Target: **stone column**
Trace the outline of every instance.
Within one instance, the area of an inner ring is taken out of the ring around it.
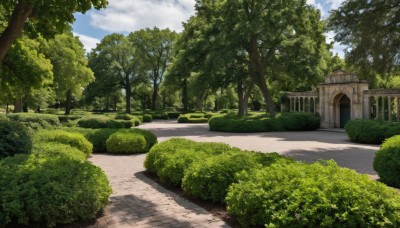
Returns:
[[[370,112],[371,108],[370,101],[370,97],[366,95],[364,97],[363,116],[363,118],[368,119],[370,119],[370,115],[371,117]]]
[[[308,100],[308,112],[312,112],[311,107],[311,97],[309,97]]]
[[[316,111],[316,99],[314,96],[313,101],[313,106],[314,104],[313,108],[313,112],[315,115]]]
[[[379,110],[379,100],[380,100],[378,96],[373,97],[375,98],[376,104],[375,103],[376,109],[376,119],[379,120],[379,115],[380,117]]]

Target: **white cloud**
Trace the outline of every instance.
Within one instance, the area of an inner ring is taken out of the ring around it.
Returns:
[[[76,37],[77,35],[84,46],[86,50],[87,53],[91,51],[92,49],[96,47],[99,42],[100,44],[100,40],[89,36],[73,32],[75,33],[73,33]]]
[[[347,47],[338,43],[334,42],[334,40],[335,33],[332,31],[328,31],[330,32],[325,33],[326,38],[326,42],[329,43],[333,42],[333,49],[331,50],[334,54],[338,54],[341,58],[344,58],[344,49]]]
[[[328,1],[331,6],[331,9],[337,9],[341,4],[341,3],[345,1],[346,0],[330,0]]]
[[[169,28],[176,31],[181,31],[183,28],[182,23],[195,13],[194,7],[195,3],[195,0],[110,0],[107,9],[99,11],[91,11],[90,15],[91,21],[91,25],[108,32],[115,32],[120,33],[129,32],[149,27],[151,28],[156,26],[162,29]]]

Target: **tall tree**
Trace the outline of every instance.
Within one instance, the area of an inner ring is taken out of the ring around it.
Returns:
[[[56,35],[54,39],[44,42],[44,47],[43,47],[46,57],[50,59],[53,66],[54,78],[53,86],[57,96],[65,98],[65,114],[69,116],[71,109],[71,104],[73,96],[80,96],[84,87],[94,80],[93,72],[87,65],[87,61],[83,45],[78,38],[73,36],[72,32],[69,31],[62,34]]]
[[[159,30],[161,29],[154,27],[156,28],[150,29],[148,28],[137,31],[133,33],[129,34],[129,38],[132,44],[132,45],[136,47],[138,52],[143,59],[144,65],[149,75],[149,77],[153,86],[152,103],[152,110],[156,110],[156,107],[159,90],[160,85],[163,80],[168,65],[171,60],[172,56],[173,45],[177,37],[177,33],[169,30],[170,29]]]
[[[7,26],[0,36],[0,62],[2,62],[9,49],[15,40],[22,35],[22,31],[26,28],[29,33],[34,34],[38,33],[45,37],[50,37],[58,33],[62,33],[68,25],[72,23],[75,19],[73,14],[77,12],[84,13],[93,7],[97,9],[105,8],[108,3],[107,0],[72,0],[61,2],[58,0],[6,0],[0,2],[0,6],[4,9],[6,20],[8,21]]]
[[[104,69],[101,70],[102,76],[100,77],[107,78],[110,84],[118,85],[124,89],[126,97],[126,112],[131,113],[131,108],[132,88],[134,84],[143,80],[142,58],[137,54],[137,49],[129,42],[128,38],[121,34],[112,34],[107,36],[106,36],[90,54],[91,66],[99,63],[103,64]]]
[[[359,67],[362,71],[362,75],[367,74],[372,71],[382,75],[384,78],[391,75],[400,73],[400,4],[399,0],[376,0],[372,1],[366,0],[347,0],[336,10],[332,11],[328,21],[328,27],[336,33],[335,40],[348,46],[346,57],[346,61]]]
[[[38,41],[22,37],[14,44],[12,46],[9,53],[0,66],[0,86],[1,96],[6,103],[14,102],[15,110],[17,112],[22,112],[22,105],[27,99],[27,98],[34,90],[42,88],[43,86],[50,85],[53,79],[52,64],[43,54],[39,52],[40,48],[40,44]]]

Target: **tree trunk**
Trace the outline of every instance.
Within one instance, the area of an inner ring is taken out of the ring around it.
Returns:
[[[19,113],[23,111],[22,104],[22,103],[21,99],[17,99],[16,101],[15,99],[14,108],[14,113]]]
[[[251,82],[245,94],[244,93],[244,98],[243,102],[245,103],[243,103],[244,109],[244,114],[245,116],[248,115],[248,101],[250,97],[252,91],[254,87],[254,83]]]
[[[13,12],[6,28],[0,36],[0,62],[2,62],[15,40],[20,36],[21,36],[25,22],[32,13],[33,9],[33,5],[29,3],[25,0],[19,0],[18,3]]]
[[[243,83],[243,78],[239,78],[237,81],[237,85],[238,101],[238,115],[239,117],[243,117],[245,114],[244,100]]]
[[[187,81],[186,77],[183,81],[182,86],[182,99],[183,107],[183,111],[186,112],[189,110],[188,105],[188,100],[189,102],[188,96],[187,85]]]
[[[126,113],[130,114],[131,112],[131,90],[130,85],[129,87],[125,87],[126,95]]]
[[[156,103],[158,95],[158,86],[156,82],[154,82],[153,85],[152,103],[152,108],[150,108],[154,111],[156,111]]]
[[[6,114],[10,113],[9,112],[9,103],[7,101],[6,108]]]
[[[66,98],[65,111],[65,115],[70,115],[71,113],[71,105],[72,95],[72,91],[73,90],[69,89],[66,94]]]
[[[35,112],[36,113],[41,113],[41,107],[39,106],[37,106]]]
[[[196,111],[200,111],[199,112],[203,111],[203,93],[201,94],[196,97]]]
[[[275,109],[271,95],[267,86],[265,75],[265,67],[262,63],[260,55],[258,51],[258,45],[257,38],[256,36],[252,36],[250,40],[249,53],[249,57],[248,66],[250,75],[254,83],[255,84],[259,87],[262,94],[263,95],[266,106],[266,112],[270,114],[272,118],[273,117],[275,116]]]

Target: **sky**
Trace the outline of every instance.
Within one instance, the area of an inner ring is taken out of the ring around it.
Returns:
[[[75,35],[79,37],[81,41],[84,45],[87,52],[96,46],[104,36],[114,33],[122,33],[126,34],[140,29],[157,27],[163,29],[168,28],[177,32],[181,32],[183,28],[181,23],[188,20],[195,12],[194,8],[195,0],[108,0],[109,4],[107,8],[102,10],[91,10],[84,14],[75,14],[76,20],[73,26],[73,31]],[[327,18],[330,10],[338,8],[344,0],[307,0],[307,3],[314,6],[321,11],[321,15],[323,19]],[[343,51],[344,47],[335,43],[332,51],[342,57],[344,56]],[[327,38],[327,42],[332,42],[334,33],[330,32],[326,34]]]

